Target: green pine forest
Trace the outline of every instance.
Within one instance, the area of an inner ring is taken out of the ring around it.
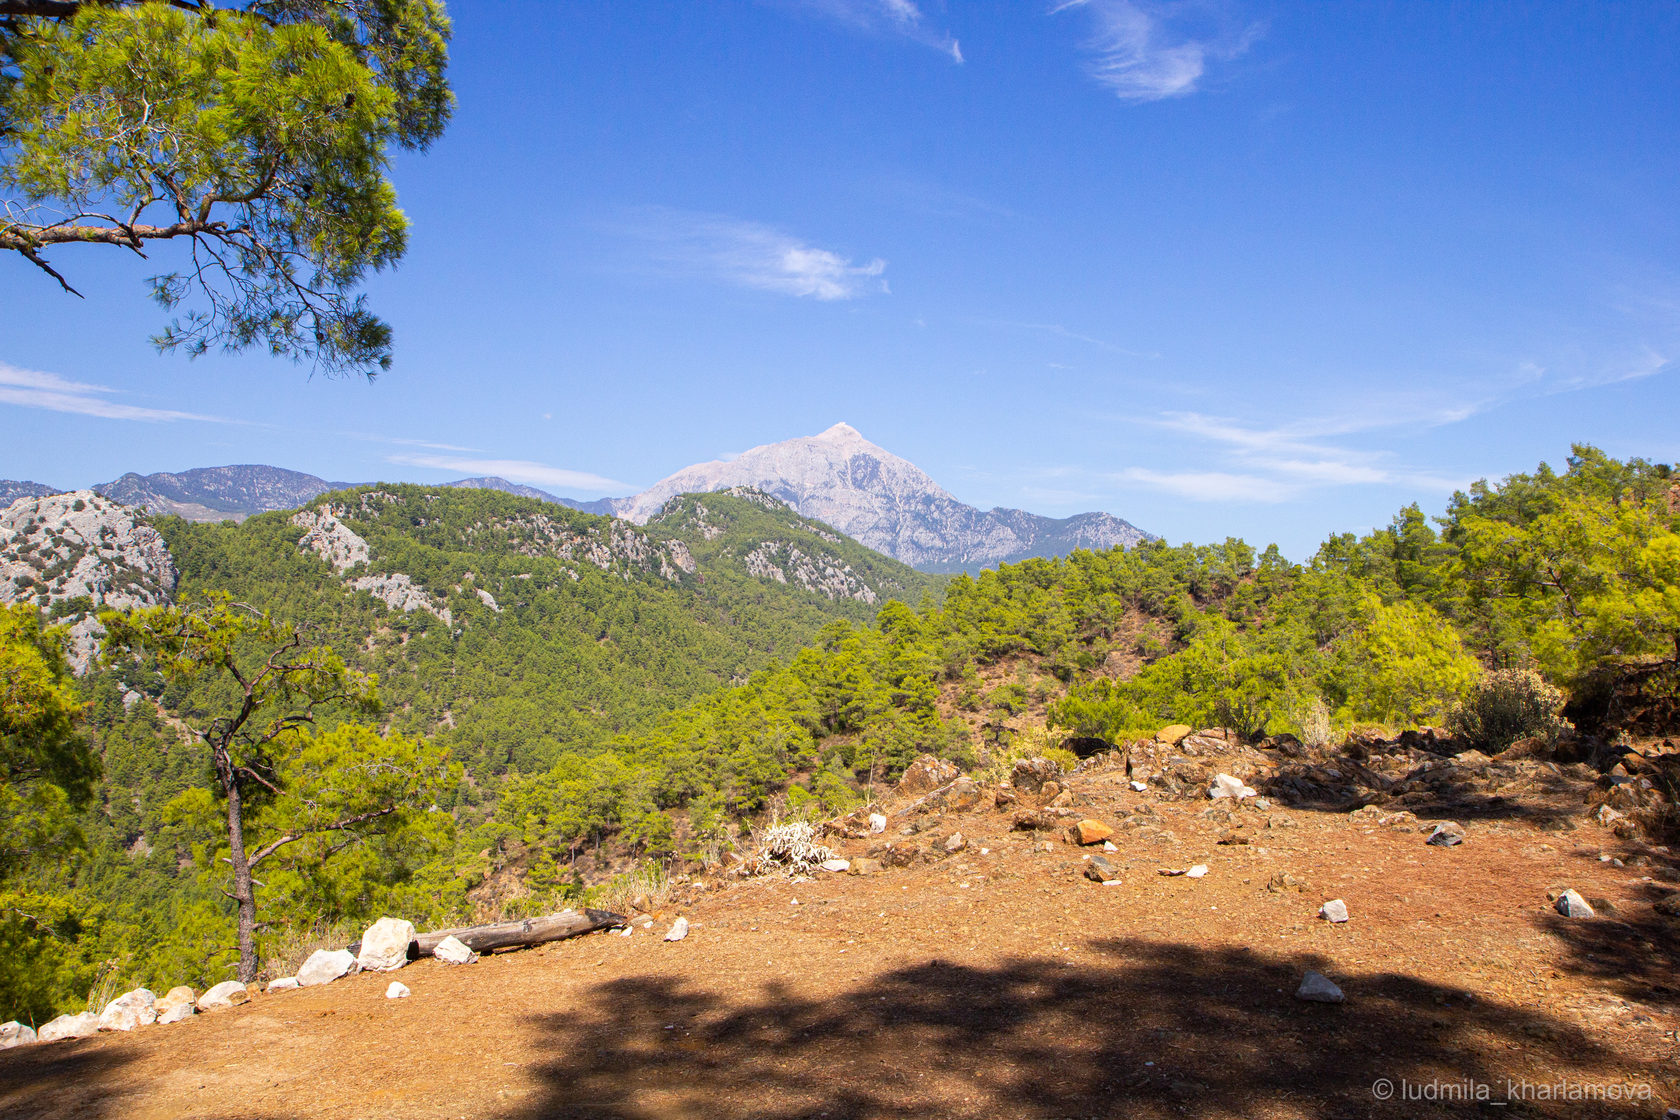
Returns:
[[[1617,673],[1671,669],[1680,659],[1680,491],[1670,467],[1577,446],[1561,472],[1545,467],[1456,494],[1438,519],[1411,505],[1376,533],[1332,535],[1305,564],[1242,543],[1142,546],[1002,566],[973,578],[918,574],[755,495],[685,495],[647,527],[648,540],[686,546],[698,568],[673,578],[627,560],[604,569],[533,547],[532,523],[605,537],[608,520],[495,491],[390,486],[323,496],[372,547],[371,573],[404,572],[452,613],[397,612],[335,580],[285,512],[217,525],[155,519],[181,571],[177,603],[240,603],[303,631],[342,660],[340,676],[377,678],[378,709],[323,691],[312,722],[279,732],[257,765],[275,792],[254,795],[247,820],[253,837],[299,835],[259,868],[257,939],[266,974],[279,976],[304,947],[353,938],[369,919],[393,912],[423,927],[582,902],[631,868],[714,862],[768,814],[830,815],[862,803],[924,751],[976,768],[1074,734],[1124,742],[1172,722],[1228,726],[1253,739],[1286,733],[1322,743],[1364,727],[1448,726],[1475,740],[1477,692],[1514,672],[1538,674],[1578,720]],[[206,986],[234,975],[237,962],[222,805],[204,744],[187,735],[236,701],[227,676],[144,652],[70,679],[51,626],[77,606],[58,603],[51,620],[31,606],[0,609],[4,763],[0,799],[10,839],[0,854],[0,1017],[38,1022],[139,984]],[[772,545],[851,566],[878,600],[835,599],[751,573],[743,558]],[[402,807],[369,826],[305,836],[298,823],[327,804],[357,805],[341,777],[397,770],[412,776]],[[1036,704],[1049,735],[1007,720]],[[221,648],[231,658],[260,655],[248,633]]]

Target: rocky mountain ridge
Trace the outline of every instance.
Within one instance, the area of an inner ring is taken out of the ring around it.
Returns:
[[[644,525],[676,495],[748,487],[775,497],[799,513],[825,523],[874,550],[926,571],[947,572],[969,570],[1035,556],[1057,556],[1076,549],[1135,545],[1151,535],[1107,513],[1088,513],[1058,520],[1004,507],[983,511],[960,502],[918,467],[870,442],[848,424],[839,423],[820,434],[757,447],[732,460],[703,463],[684,468],[637,495],[603,502],[616,516]]]

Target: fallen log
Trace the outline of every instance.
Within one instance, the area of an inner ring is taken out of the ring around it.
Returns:
[[[603,910],[587,909],[581,912],[572,910],[516,921],[432,931],[419,934],[410,944],[409,957],[431,956],[437,945],[446,938],[453,936],[475,952],[483,953],[496,949],[533,946],[608,928],[623,928],[629,920],[621,915]]]

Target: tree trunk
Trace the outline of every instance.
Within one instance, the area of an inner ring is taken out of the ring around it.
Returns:
[[[439,930],[419,934],[413,943],[413,952],[419,956],[431,956],[437,945],[447,937],[453,936],[475,952],[486,952],[497,948],[526,947],[571,937],[605,928],[620,928],[627,924],[626,917],[602,910],[588,909],[583,911],[567,910],[556,914],[515,921],[487,925]]]
[[[227,824],[233,879],[232,894],[237,906],[237,932],[239,955],[239,980],[248,984],[257,978],[258,964],[254,940],[255,918],[254,886],[249,861],[244,847],[241,793],[230,755],[225,747],[213,747],[214,765],[227,800]]]

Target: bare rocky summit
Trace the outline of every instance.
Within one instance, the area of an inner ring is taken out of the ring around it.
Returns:
[[[344,486],[305,473],[271,466],[246,464],[194,469],[178,473],[161,472],[144,476],[130,472],[113,481],[94,486],[95,491],[118,502],[194,521],[241,520],[256,513],[296,508],[329,491]]]
[[[138,512],[88,490],[19,500],[0,511],[0,603],[32,602],[50,608],[63,603],[69,616],[80,615],[71,627],[73,664],[80,673],[90,664],[104,630],[93,613],[102,608],[125,610],[168,602],[180,576],[163,538],[139,518]]]
[[[1107,513],[1090,513],[1057,520],[1003,507],[984,512],[957,500],[916,466],[872,443],[843,422],[814,437],[799,438],[754,448],[733,460],[702,463],[683,469],[636,496],[606,502],[614,515],[643,525],[676,495],[748,487],[779,498],[803,516],[821,521],[877,551],[929,572],[966,570],[1037,556],[1058,556],[1077,548],[1101,549],[1139,543],[1150,535]]]

